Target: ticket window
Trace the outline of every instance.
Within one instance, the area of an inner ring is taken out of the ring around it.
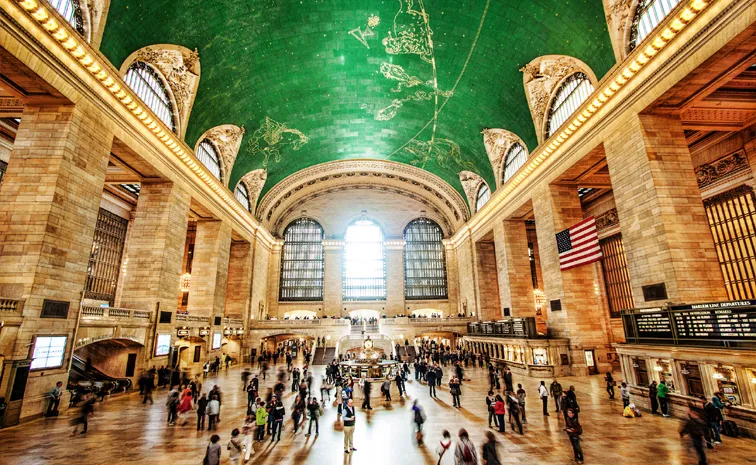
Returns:
[[[689,362],[682,365],[680,371],[687,389],[687,395],[699,398],[705,396],[701,377],[701,373],[698,364],[695,362]]]
[[[674,392],[677,390],[675,384],[672,372],[672,363],[668,360],[658,360],[655,370],[659,372],[659,379],[664,381],[670,392]]]
[[[636,384],[638,386],[646,387],[650,385],[647,366],[646,360],[637,358],[633,360],[633,367],[635,372]]]
[[[720,392],[724,395],[725,399],[733,405],[741,405],[741,397],[737,382],[736,376],[733,367],[724,367],[720,366],[720,367],[715,368],[713,376],[716,382],[718,392]]]
[[[533,363],[536,365],[547,365],[548,361],[547,352],[545,348],[533,348]]]

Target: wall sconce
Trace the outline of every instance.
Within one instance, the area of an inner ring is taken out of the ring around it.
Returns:
[[[680,374],[685,375],[687,375],[686,376],[690,374],[690,372],[687,368],[687,366],[686,364],[682,364],[681,367]]]
[[[721,363],[720,362],[714,370],[714,372],[712,376],[714,379],[721,380],[728,379],[730,374],[731,374],[730,370],[727,369],[723,367]]]
[[[183,292],[189,292],[191,279],[191,275],[190,273],[186,273],[180,276],[180,291]]]

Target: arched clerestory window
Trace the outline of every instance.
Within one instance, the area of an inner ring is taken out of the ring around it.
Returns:
[[[546,138],[554,134],[586,100],[594,90],[589,78],[583,72],[578,72],[571,75],[564,81],[555,95],[552,101],[548,116]]]
[[[222,177],[219,157],[214,145],[208,139],[204,139],[197,145],[196,155],[199,161],[220,181],[222,181]]]
[[[507,153],[503,167],[503,174],[501,179],[502,183],[505,182],[511,178],[527,160],[527,153],[523,145],[516,141],[510,148]]]
[[[680,2],[680,0],[639,0],[630,29],[629,48],[631,51],[649,35]]]
[[[236,199],[244,206],[246,210],[251,212],[251,207],[249,195],[246,185],[242,182],[239,182],[234,192]]]
[[[49,0],[50,4],[62,15],[80,34],[84,35],[83,16],[79,0]]]
[[[347,229],[345,234],[343,280],[343,299],[348,301],[367,300],[386,300],[386,275],[383,231],[378,224],[368,218],[362,218],[353,222]]]
[[[476,196],[476,201],[475,210],[476,212],[480,210],[490,198],[491,195],[490,190],[487,184],[483,182],[481,182],[478,188]]]
[[[324,232],[320,224],[311,218],[300,218],[295,220],[286,227],[283,234],[284,244],[282,250],[279,301],[323,301],[324,272],[324,250],[323,246]]]
[[[124,79],[126,83],[136,94],[156,115],[159,119],[169,127],[173,132],[177,132],[177,125],[174,116],[173,106],[171,103],[170,97],[162,78],[156,70],[146,63],[137,61],[130,65]]]
[[[409,223],[404,232],[405,247],[404,254],[405,280],[405,299],[410,300],[439,299],[448,299],[445,253],[445,247],[443,243],[443,231],[437,223],[427,218],[418,218]]]

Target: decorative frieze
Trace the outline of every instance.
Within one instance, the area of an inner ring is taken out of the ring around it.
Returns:
[[[703,164],[695,168],[695,172],[699,189],[703,189],[744,172],[750,171],[750,167],[746,156],[743,150],[740,150],[707,164]]]
[[[509,131],[502,129],[494,129],[486,128],[481,131],[485,148],[495,176],[497,187],[501,184],[502,179],[503,167],[507,155],[512,145],[519,142],[523,147],[527,147],[517,135]]]
[[[215,145],[218,150],[221,164],[222,178],[227,184],[245,132],[245,128],[230,124],[227,124],[214,127],[206,132],[203,136],[198,139],[198,143],[205,139],[211,140]],[[236,186],[227,186],[233,190]]]
[[[241,178],[240,182],[244,182],[247,188],[249,196],[250,205],[254,208],[267,179],[267,171],[264,169],[258,169],[249,172]]]
[[[459,178],[468,201],[471,211],[475,210],[477,194],[480,185],[485,182],[482,177],[477,174],[470,171],[463,171],[459,173]]]
[[[598,231],[601,232],[619,225],[619,219],[616,207],[611,209],[595,217],[595,223]]]

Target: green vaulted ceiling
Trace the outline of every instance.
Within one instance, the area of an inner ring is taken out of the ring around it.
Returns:
[[[493,188],[495,179],[479,132],[486,127],[507,129],[521,136],[532,151],[537,143],[519,69],[538,56],[563,53],[585,61],[600,79],[615,62],[600,0],[112,0],[101,50],[117,67],[134,51],[148,45],[170,43],[198,50],[202,67],[200,83],[185,138],[191,147],[207,129],[223,124],[245,125],[246,133],[230,179],[232,188],[245,173],[263,167],[269,171],[265,191],[290,174],[318,163],[349,158],[379,158],[414,164],[438,175],[462,192],[457,173],[465,169],[480,173]]]

